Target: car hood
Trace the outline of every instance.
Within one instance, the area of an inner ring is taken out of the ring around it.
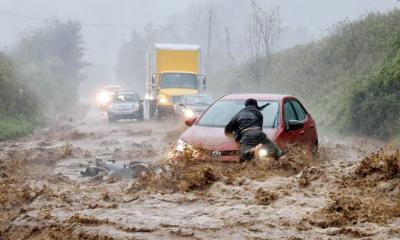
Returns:
[[[216,127],[209,127],[194,125],[186,130],[181,136],[182,140],[193,146],[197,146],[207,150],[229,151],[238,150],[239,146],[234,140],[234,139],[226,136],[224,132],[224,128]],[[277,133],[277,129],[264,129],[264,131],[271,140],[273,140]]]

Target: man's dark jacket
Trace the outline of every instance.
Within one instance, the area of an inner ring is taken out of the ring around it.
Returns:
[[[262,130],[263,120],[263,116],[259,109],[256,106],[250,105],[244,108],[237,113],[226,126],[225,129],[225,133],[233,133],[236,141],[241,142],[242,138],[242,132],[247,129],[255,128],[259,127],[260,132]]]

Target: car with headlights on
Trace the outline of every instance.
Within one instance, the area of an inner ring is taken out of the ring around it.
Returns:
[[[191,118],[196,115],[199,116],[210,106],[213,101],[213,98],[208,94],[202,93],[198,93],[200,94],[185,95],[180,98],[178,103],[174,106],[175,113],[183,119],[185,120],[189,118]]]
[[[316,152],[318,148],[318,138],[315,121],[310,113],[298,99],[292,96],[287,95],[267,94],[231,94],[222,97],[217,100],[199,117],[195,115],[185,121],[186,125],[191,126],[183,132],[176,145],[175,152],[182,152],[187,149],[196,152],[195,158],[200,160],[223,161],[239,161],[239,144],[235,142],[233,138],[226,136],[224,132],[224,128],[234,115],[244,107],[245,101],[249,98],[255,98],[260,106],[269,103],[269,105],[262,110],[263,118],[263,130],[269,138],[278,145],[281,149],[286,150],[289,145],[299,145],[312,152]]]
[[[113,94],[121,90],[121,86],[117,85],[108,85],[110,86],[105,86],[98,92],[96,101],[102,111],[106,112],[111,102]]]
[[[135,92],[117,92],[113,94],[108,110],[108,118],[109,122],[114,122],[121,119],[132,119],[143,120],[144,116],[143,105],[143,100],[141,100],[139,95]]]

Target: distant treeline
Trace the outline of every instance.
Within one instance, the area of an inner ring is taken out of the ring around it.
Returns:
[[[299,97],[305,102],[307,107],[315,116],[321,131],[369,136],[382,139],[400,138],[400,10],[394,10],[386,14],[371,13],[354,22],[343,22],[337,25],[330,35],[319,40],[306,45],[300,45],[272,55],[269,59],[264,59],[261,81],[249,83],[251,63],[246,64],[234,69],[229,68],[219,72],[216,76],[211,76],[209,83],[212,90],[219,94],[231,92],[250,91],[274,92],[291,94]]]
[[[31,131],[35,125],[51,119],[55,114],[70,109],[77,101],[77,94],[79,83],[82,79],[80,71],[85,65],[83,61],[83,41],[80,32],[81,28],[79,23],[73,22],[69,22],[50,21],[42,28],[33,30],[22,38],[13,49],[6,53],[0,53],[0,141],[19,136]]]

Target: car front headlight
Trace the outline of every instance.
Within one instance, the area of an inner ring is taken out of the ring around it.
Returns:
[[[166,104],[168,101],[169,100],[165,97],[161,97],[159,100],[161,104]]]
[[[258,153],[259,158],[260,157],[264,157],[268,156],[268,150],[265,148],[261,149],[260,149]]]
[[[176,144],[176,148],[175,146],[176,151],[183,152],[185,149],[186,148],[188,147],[188,144],[184,141],[181,139],[179,139]]]
[[[98,96],[97,101],[101,104],[105,104],[109,102],[110,102],[111,98],[111,96],[106,92],[101,92]]]
[[[185,118],[189,119],[195,117],[196,115],[196,114],[193,110],[189,109],[185,109],[184,112]]]

